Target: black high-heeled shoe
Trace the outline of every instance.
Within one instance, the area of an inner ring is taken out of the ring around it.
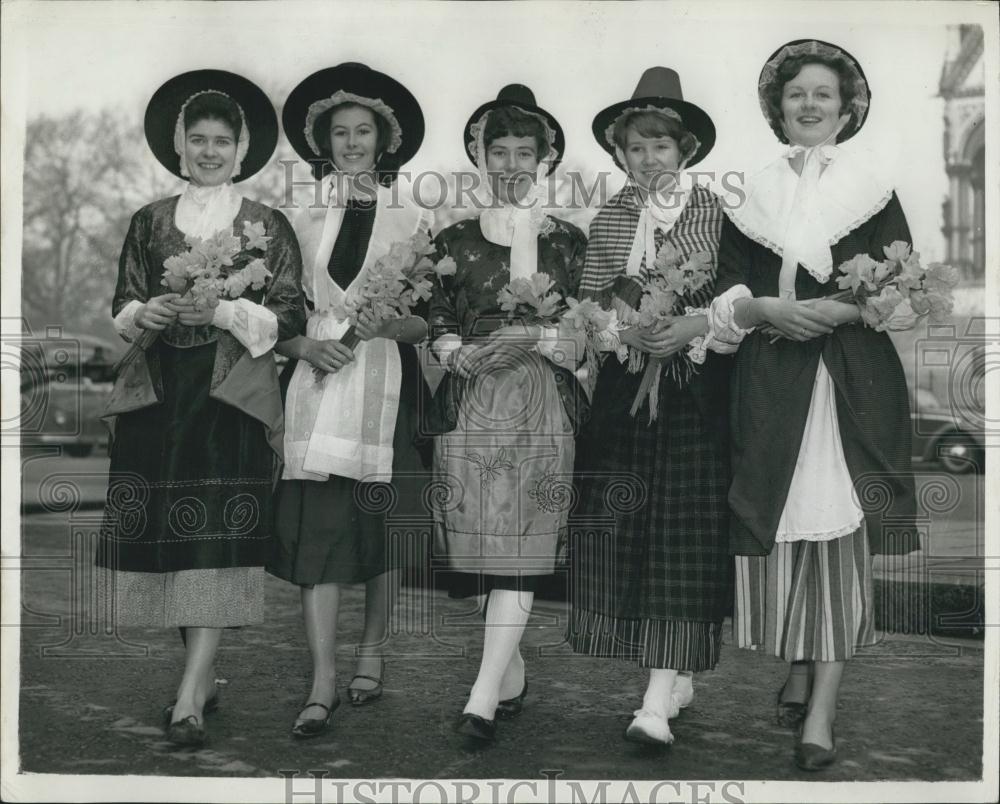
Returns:
[[[522,690],[520,694],[512,698],[499,701],[495,714],[495,719],[510,719],[520,714],[523,708],[523,704],[528,688],[528,683],[525,677]]]
[[[376,701],[382,696],[384,688],[383,683],[385,672],[385,663],[384,659],[380,659],[380,676],[376,677],[364,674],[355,674],[352,679],[347,689],[350,702],[353,706],[359,706]],[[366,689],[352,686],[357,679],[362,679],[375,682],[375,687]]]
[[[329,706],[316,701],[307,702],[302,708],[301,712],[312,706],[318,706],[327,712],[325,718],[300,718],[294,722],[291,731],[292,737],[296,739],[308,739],[316,737],[324,733],[329,727],[333,715],[341,702],[339,694]]]
[[[833,727],[831,725],[831,748],[827,749],[817,744],[801,742],[802,732],[802,726],[799,726],[798,739],[795,750],[795,762],[800,769],[808,771],[818,771],[830,766],[836,761],[837,753],[836,739]]]
[[[461,735],[484,742],[494,742],[496,738],[496,720],[488,720],[472,713],[462,713],[455,723],[454,730]]]
[[[807,702],[783,701],[782,696],[787,686],[787,679],[777,694],[776,711],[776,719],[779,725],[789,728],[795,729],[801,726],[807,714],[808,706]]]
[[[205,743],[207,735],[202,722],[194,715],[190,715],[180,720],[169,724],[167,730],[167,739],[175,745],[185,747],[201,747]]]
[[[220,690],[217,685],[214,693],[205,703],[203,709],[203,714],[206,715],[214,713],[219,709],[220,701]],[[172,720],[173,711],[177,702],[175,698],[171,703],[165,706],[162,711],[165,727],[169,727]]]

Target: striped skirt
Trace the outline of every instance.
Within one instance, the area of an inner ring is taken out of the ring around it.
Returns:
[[[722,622],[619,618],[574,607],[567,636],[570,645],[574,652],[600,658],[613,658],[637,663],[640,668],[669,669],[692,672],[713,669],[718,662],[722,644]]]
[[[736,587],[734,621],[735,638],[738,647],[765,651],[788,661],[841,661],[851,658],[857,648],[875,643],[872,566],[866,529],[863,524],[857,531],[839,538],[821,542],[801,541],[776,544],[768,556],[736,556]]]

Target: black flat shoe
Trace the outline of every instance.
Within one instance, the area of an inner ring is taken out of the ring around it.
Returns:
[[[186,747],[199,747],[205,744],[206,738],[206,732],[200,720],[194,715],[189,715],[181,720],[170,724],[167,729],[167,740],[176,745]]]
[[[381,677],[375,677],[363,674],[355,674],[347,690],[351,704],[355,706],[359,706],[376,701],[382,696],[383,690],[383,680],[385,672],[385,665],[384,660],[380,660],[380,671]],[[351,686],[357,678],[375,682],[375,687],[367,689]]]
[[[203,714],[206,715],[214,713],[219,709],[220,701],[220,692],[217,686],[215,693],[205,703],[203,709]],[[176,698],[171,703],[164,707],[162,711],[165,726],[169,727],[171,721],[174,708],[176,704]]]
[[[787,686],[787,680],[777,694],[776,717],[777,723],[782,726],[793,729],[799,728],[805,719],[807,712],[808,704],[803,702],[786,702],[782,700],[782,696]]]
[[[292,738],[301,739],[307,739],[316,737],[324,733],[329,727],[334,712],[340,704],[341,700],[338,695],[329,707],[319,702],[308,702],[302,707],[302,711],[312,706],[320,707],[327,712],[325,718],[302,718],[295,721],[291,730]]]
[[[464,736],[485,742],[494,742],[496,738],[496,720],[488,720],[480,716],[470,713],[463,713],[455,723],[454,730]]]
[[[525,679],[521,693],[515,697],[508,699],[499,701],[495,714],[495,718],[500,719],[510,719],[521,713],[523,708],[523,704],[528,688],[528,683],[526,677]]]
[[[829,767],[835,762],[837,754],[836,739],[831,727],[832,747],[828,749],[817,744],[797,742],[795,752],[795,762],[800,769],[808,771],[817,771]],[[801,728],[799,734],[801,740]]]

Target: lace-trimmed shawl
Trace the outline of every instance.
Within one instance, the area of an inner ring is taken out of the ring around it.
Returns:
[[[186,179],[190,176],[186,161],[185,147],[186,131],[184,123],[184,114],[188,105],[194,98],[207,94],[216,94],[225,97],[234,103],[239,111],[242,125],[238,139],[234,167],[229,179],[240,174],[241,164],[249,149],[249,132],[245,115],[241,106],[227,94],[218,90],[208,89],[195,93],[187,98],[181,108],[175,125],[174,136],[174,148],[180,160],[179,174]]]
[[[818,148],[814,158],[822,158],[826,163],[811,199],[812,209],[808,219],[810,242],[796,255],[798,263],[820,282],[827,282],[833,270],[831,247],[883,209],[893,195],[893,186],[881,173],[872,157],[840,146],[826,145]],[[800,178],[788,161],[796,157],[799,149],[794,145],[747,182],[745,203],[725,212],[743,234],[784,258],[796,197]]]
[[[395,153],[402,144],[402,130],[394,111],[391,107],[382,100],[378,98],[373,99],[342,90],[338,91],[328,98],[317,101],[311,104],[308,109],[305,121],[304,134],[308,144],[317,156],[321,157],[322,153],[315,139],[313,130],[317,119],[320,115],[332,108],[347,103],[357,104],[368,108],[386,120],[390,127],[390,141],[386,149],[387,153]]]

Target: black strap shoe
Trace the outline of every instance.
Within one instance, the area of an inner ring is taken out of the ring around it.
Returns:
[[[463,713],[455,723],[454,730],[458,733],[467,737],[484,742],[494,742],[496,738],[496,720],[488,720],[480,716],[470,713]]]

